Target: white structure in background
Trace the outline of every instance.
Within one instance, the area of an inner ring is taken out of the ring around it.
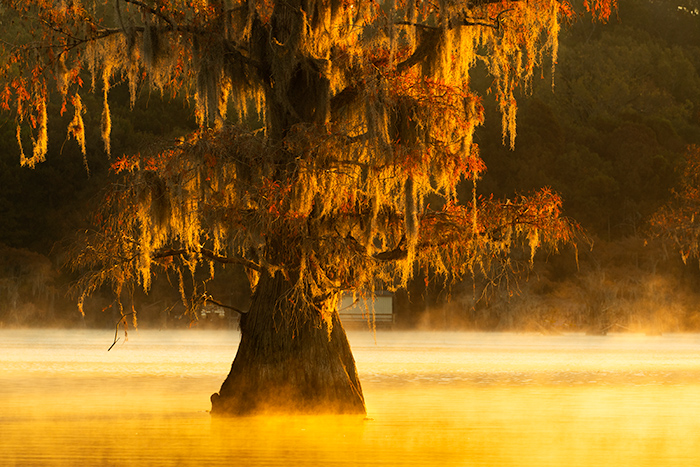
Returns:
[[[228,314],[225,309],[215,304],[208,303],[203,306],[199,312],[199,319],[197,323],[200,328],[224,329],[230,327],[230,320]]]
[[[372,315],[377,326],[393,326],[394,322],[393,299],[394,293],[386,291],[376,291],[373,301],[371,297],[364,298],[359,296],[354,301],[352,292],[344,292],[341,297],[338,307],[339,316],[343,325],[350,325],[360,323],[372,323]]]

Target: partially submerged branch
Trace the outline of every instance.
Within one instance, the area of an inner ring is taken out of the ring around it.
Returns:
[[[126,320],[127,316],[130,316],[135,315],[135,312],[129,312],[131,313],[123,314],[115,326],[115,335],[114,340],[110,347],[106,351],[110,351],[118,341],[119,340],[118,336],[118,332],[119,326],[123,321],[125,325],[124,331],[125,333],[125,338],[127,335],[126,325],[127,321]]]

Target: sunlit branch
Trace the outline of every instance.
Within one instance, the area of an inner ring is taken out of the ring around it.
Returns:
[[[472,18],[467,16],[450,19],[447,24],[446,29],[451,29],[463,26],[478,26],[489,27],[499,31],[502,16],[509,12],[513,11],[513,8],[501,10],[494,18]],[[423,29],[436,30],[444,29],[440,26],[435,26],[403,20],[403,21],[394,21],[394,25],[412,26]]]
[[[422,39],[411,56],[396,66],[398,72],[412,67],[424,59],[430,54],[434,52],[442,27],[404,21],[399,21],[394,24],[418,27],[423,30],[423,35]],[[448,22],[446,29],[452,29],[457,27],[470,26],[477,26],[493,28],[494,30],[499,31],[501,27],[501,19],[503,15],[513,10],[511,9],[506,9],[501,11],[494,18],[484,19],[479,19],[466,17],[453,19]],[[492,0],[483,2],[484,4],[489,3],[500,3],[501,1]]]
[[[486,18],[481,19],[464,17],[459,19],[449,21],[447,29],[463,26],[480,26],[492,28],[499,31],[500,25],[500,17],[509,10],[505,10],[500,12],[498,16],[487,20]],[[411,26],[423,29],[438,30],[443,29],[439,26],[435,26],[407,21],[395,21],[394,25]]]
[[[519,3],[523,0],[507,0],[505,3],[504,0],[472,0],[467,3],[467,7],[469,9],[491,4],[514,3]]]
[[[261,273],[262,269],[261,266],[254,262],[241,258],[232,258],[219,255],[208,249],[203,248],[198,251],[202,256],[223,264],[239,264]],[[177,256],[187,256],[193,252],[183,249],[164,249],[157,252],[150,257],[154,260]]]
[[[399,72],[412,67],[422,61],[430,54],[434,53],[435,47],[438,41],[440,33],[440,29],[425,29],[420,42],[413,53],[405,60],[397,64],[396,68]]]
[[[87,43],[105,39],[115,34],[126,34],[126,28],[119,8],[117,8],[118,18],[121,28],[106,28],[95,26],[94,34],[83,37],[75,35],[69,30],[44,18],[37,18],[46,28],[65,38],[66,43],[44,45],[27,44],[20,48],[27,50],[43,48],[49,48],[70,50]],[[162,19],[167,25],[157,27],[158,32],[174,32],[185,33],[194,36],[206,34],[206,32],[192,25],[179,25],[158,10],[138,0],[117,0],[135,5]],[[246,55],[245,49],[240,44],[227,39],[224,43],[225,49],[224,56],[259,70],[263,69],[263,65]],[[130,31],[144,33],[145,26],[131,26]]]

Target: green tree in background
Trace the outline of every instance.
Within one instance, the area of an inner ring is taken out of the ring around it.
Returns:
[[[610,240],[638,234],[651,214],[667,200],[676,176],[675,167],[680,162],[686,145],[700,143],[700,75],[697,70],[700,59],[700,42],[687,40],[697,34],[700,17],[678,9],[678,2],[620,1],[619,20],[607,24],[578,22],[562,33],[560,56],[555,77],[547,75],[533,81],[532,98],[522,101],[519,124],[521,139],[512,153],[499,146],[499,129],[488,120],[479,139],[488,169],[481,184],[482,190],[503,195],[548,184],[565,198],[566,213],[579,221],[590,234]]]
[[[674,190],[672,200],[656,212],[651,221],[652,226],[655,234],[670,240],[678,250],[684,262],[690,259],[700,260],[700,146],[695,145],[687,147],[682,175],[677,186]]]

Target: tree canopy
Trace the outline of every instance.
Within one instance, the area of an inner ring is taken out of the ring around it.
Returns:
[[[561,198],[548,188],[507,200],[473,194],[463,205],[457,201],[457,184],[466,181],[475,184],[485,169],[473,136],[485,117],[481,96],[471,87],[470,72],[483,65],[492,79],[486,92],[494,94],[501,117],[502,142],[513,147],[516,136],[516,89],[529,87],[537,68],[557,61],[560,23],[578,14],[569,2],[557,0],[386,1],[300,0],[196,1],[141,0],[91,1],[2,0],[1,5],[19,14],[28,27],[6,51],[0,106],[16,111],[21,164],[32,166],[43,161],[47,148],[47,100],[56,88],[63,111],[74,114],[67,130],[86,154],[83,94],[86,87],[102,95],[101,133],[106,153],[110,154],[112,126],[109,96],[113,83],[127,82],[133,103],[139,86],[146,85],[159,92],[183,95],[193,103],[200,130],[161,150],[117,158],[112,166],[119,179],[107,194],[95,229],[79,252],[76,262],[94,269],[80,284],[86,294],[109,282],[119,297],[125,285],[139,284],[147,291],[157,268],[176,273],[185,302],[185,275],[205,265],[214,273],[216,263],[243,265],[256,292],[238,353],[254,360],[261,344],[275,363],[295,352],[309,360],[313,354],[286,339],[299,335],[314,336],[320,320],[340,344],[345,337],[333,333],[337,295],[344,289],[392,288],[407,281],[416,267],[429,265],[448,278],[488,270],[494,260],[506,262],[511,249],[522,244],[531,259],[542,244],[552,247],[571,241],[576,229],[561,213]],[[221,398],[239,398],[225,410],[246,411],[251,405],[228,387],[237,383],[265,387],[267,360],[254,378],[249,366],[244,380],[230,379],[222,386]],[[584,0],[583,5],[598,20],[606,20],[616,6],[615,0]],[[349,377],[352,394],[360,393],[353,365],[344,353],[338,375]],[[280,330],[277,315],[282,314],[289,337],[272,337],[261,329]],[[25,154],[26,138],[31,139],[32,151]],[[320,398],[343,391],[329,388]],[[197,284],[194,296],[207,296]]]
[[[83,91],[86,86],[103,94],[102,135],[106,152],[110,152],[111,119],[108,96],[113,82],[126,81],[134,103],[137,87],[145,83],[161,92],[184,93],[194,104],[201,130],[186,141],[159,154],[118,158],[114,170],[136,173],[128,187],[113,195],[110,216],[117,224],[100,233],[101,251],[90,258],[103,264],[117,284],[135,277],[148,289],[152,262],[171,253],[184,259],[238,261],[255,271],[263,267],[284,269],[292,262],[309,288],[363,286],[382,277],[386,260],[402,260],[405,278],[414,259],[428,259],[442,271],[459,272],[474,268],[479,252],[509,248],[511,235],[526,231],[533,249],[539,245],[539,233],[568,235],[559,220],[560,199],[549,191],[503,203],[483,199],[463,208],[455,203],[455,187],[462,178],[476,180],[484,169],[472,132],[484,119],[481,98],[469,87],[470,68],[483,62],[494,79],[489,91],[495,94],[501,112],[503,140],[515,144],[516,87],[526,86],[547,55],[556,63],[560,17],[575,14],[570,4],[556,1],[388,2],[222,2],[123,1],[111,2],[2,2],[22,15],[32,40],[8,49],[2,105],[18,112],[17,136],[24,165],[42,162],[47,148],[47,102],[52,86],[60,92],[63,112],[74,111],[68,130],[85,152]],[[264,249],[272,232],[294,238],[300,257],[272,259]],[[237,121],[260,121],[264,130],[256,133],[224,123],[229,110]],[[584,2],[600,20],[609,17],[614,1]],[[23,140],[28,128],[33,144],[31,155],[25,155]],[[425,199],[436,194],[443,200],[431,207]]]

